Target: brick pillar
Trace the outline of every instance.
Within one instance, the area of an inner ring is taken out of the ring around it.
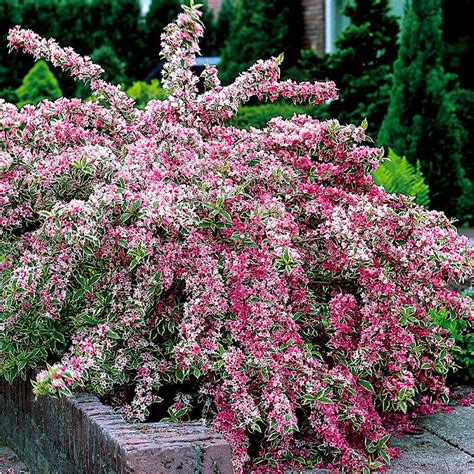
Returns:
[[[325,0],[302,0],[303,18],[303,39],[302,44],[304,49],[312,49],[320,53],[325,53]]]

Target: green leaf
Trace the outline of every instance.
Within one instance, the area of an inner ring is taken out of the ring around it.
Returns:
[[[63,344],[65,343],[65,337],[61,332],[54,330],[53,329],[52,334],[53,339]]]
[[[375,392],[374,388],[371,383],[365,380],[361,379],[358,382],[360,386],[361,386],[365,389],[372,393],[376,393]]]
[[[73,301],[77,301],[78,300],[85,294],[85,290],[81,288],[81,289],[76,290],[73,295]]]
[[[388,434],[384,436],[378,441],[377,445],[379,448],[380,449],[384,447],[387,443],[391,436],[389,435],[391,434]]]
[[[223,210],[221,210],[219,214],[220,214],[223,219],[227,222],[232,222],[232,221],[231,217],[229,213]]]
[[[124,213],[120,216],[120,220],[123,224],[124,223],[129,220],[132,216],[132,214],[128,212]]]
[[[187,413],[187,408],[182,408],[175,412],[175,417],[179,419]]]
[[[384,450],[380,452],[380,455],[387,465],[388,464],[390,463],[390,458],[388,452],[385,450]]]
[[[281,65],[283,63],[284,59],[284,54],[283,52],[281,53],[275,58],[275,62],[277,65]]]

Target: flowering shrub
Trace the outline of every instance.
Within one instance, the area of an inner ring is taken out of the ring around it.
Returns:
[[[146,420],[151,407],[172,420],[203,419],[225,435],[232,447],[235,471],[269,471],[325,465],[357,471],[378,469],[389,462],[388,433],[382,425],[384,413],[405,412],[418,404],[435,404],[446,398],[445,377],[454,360],[448,353],[454,342],[431,320],[430,313],[442,308],[456,318],[472,321],[470,303],[446,286],[447,281],[464,279],[472,270],[473,252],[441,213],[427,211],[403,196],[391,196],[373,184],[371,176],[382,152],[372,146],[363,128],[299,116],[272,119],[264,129],[241,130],[222,124],[252,97],[317,104],[336,97],[335,84],[279,82],[279,58],[258,62],[227,88],[220,85],[215,67],[208,67],[201,76],[207,90],[198,95],[198,79],[191,71],[203,29],[198,8],[186,6],[175,23],[168,26],[163,37],[164,87],[170,94],[166,100],[151,100],[143,111],[119,88],[101,80],[101,68],[70,50],[17,27],[9,32],[9,46],[48,60],[82,81],[90,81],[96,102],[62,98],[22,108],[0,101],[0,246],[1,293],[0,371],[8,380],[26,375],[29,367],[44,366],[33,385],[36,394],[63,395],[80,386],[108,399],[130,420]]]

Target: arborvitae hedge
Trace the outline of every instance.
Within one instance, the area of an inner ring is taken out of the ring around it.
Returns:
[[[449,76],[445,71],[443,65],[442,18],[440,0],[413,0],[410,4],[404,19],[399,54],[394,67],[394,78],[389,109],[379,135],[380,144],[390,146],[397,154],[406,154],[413,162],[420,161],[423,173],[427,179],[431,192],[431,203],[434,208],[445,211],[448,215],[465,218],[472,212],[473,198],[472,183],[466,178],[462,163],[463,151],[462,140],[465,132],[455,114],[454,106],[448,93]]]

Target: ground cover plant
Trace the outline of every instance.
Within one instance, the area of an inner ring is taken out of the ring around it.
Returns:
[[[79,80],[89,82],[96,101],[63,98],[21,108],[0,101],[0,372],[7,380],[28,376],[28,369],[43,367],[33,384],[37,395],[64,395],[79,387],[104,397],[131,421],[146,420],[150,412],[172,420],[202,419],[225,435],[232,447],[235,472],[273,472],[319,465],[360,472],[384,467],[392,456],[384,416],[447,402],[446,374],[454,364],[450,351],[455,343],[430,315],[443,310],[456,320],[472,322],[471,303],[446,285],[472,274],[474,252],[442,213],[427,211],[405,196],[392,196],[373,184],[371,174],[380,162],[381,151],[373,146],[363,126],[343,126],[333,120],[322,122],[305,115],[272,119],[264,129],[239,130],[226,124],[249,99],[287,99],[314,105],[337,97],[334,83],[299,83],[279,80],[280,57],[258,62],[229,85],[221,88],[216,68],[208,67],[201,76],[207,90],[198,94],[198,79],[191,71],[203,29],[197,7],[186,7],[175,23],[166,27],[161,52],[166,63],[162,86],[170,94],[166,100],[151,100],[142,111],[120,88],[101,80],[101,68],[71,50],[18,27],[9,32],[10,49],[25,51],[64,69]]]

